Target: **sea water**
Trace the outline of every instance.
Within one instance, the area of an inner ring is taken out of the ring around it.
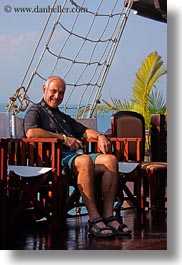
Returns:
[[[102,115],[104,114],[101,114],[97,115],[97,130],[100,132],[104,133],[110,129],[111,127],[111,120],[112,112],[107,112],[109,113]],[[71,108],[73,107],[72,105],[69,109],[69,105],[68,107],[67,114],[74,118],[75,116],[75,109]],[[0,103],[0,112],[5,112],[7,111],[6,106],[8,104],[4,103]],[[26,111],[22,112],[21,112],[17,115],[20,117],[24,117],[24,116],[26,112]]]

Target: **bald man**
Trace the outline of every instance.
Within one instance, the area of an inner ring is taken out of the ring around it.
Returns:
[[[118,187],[118,165],[116,157],[113,155],[107,153],[110,147],[110,143],[106,137],[97,131],[84,126],[59,110],[58,106],[62,103],[66,89],[66,85],[64,80],[58,76],[50,76],[42,87],[43,91],[43,99],[37,104],[32,105],[28,110],[25,116],[24,123],[25,133],[28,138],[39,137],[44,137],[57,138],[62,140],[63,144],[62,161],[61,160],[62,166],[70,169],[77,180],[78,187],[89,215],[88,226],[89,233],[97,237],[108,237],[120,235],[129,235],[132,233],[125,224],[119,222],[118,218],[113,215],[113,207]],[[83,148],[82,138],[86,139],[90,138],[97,139],[101,153],[85,154],[77,151]],[[100,216],[96,206],[95,197],[95,177],[99,176],[102,173],[102,179],[101,190],[103,198],[103,216]]]

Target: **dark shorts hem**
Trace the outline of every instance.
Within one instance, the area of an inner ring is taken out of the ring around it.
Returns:
[[[63,151],[62,154],[62,166],[67,168],[71,169],[72,163],[75,158],[80,155],[82,155],[75,152],[69,151]],[[94,163],[98,155],[101,155],[98,153],[90,153],[92,154],[88,154],[91,158],[93,161]]]

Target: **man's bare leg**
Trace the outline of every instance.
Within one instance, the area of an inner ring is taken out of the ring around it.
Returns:
[[[95,199],[95,176],[94,178],[95,170],[95,166],[91,158],[87,155],[80,155],[82,156],[77,156],[73,162],[73,171],[77,176],[77,181],[78,187],[83,199],[83,201],[88,211],[89,216],[89,220],[91,221],[100,216],[100,215],[97,209]],[[106,230],[102,230],[101,233],[105,234],[109,234],[113,232],[107,228]],[[104,222],[100,222],[96,224],[98,225],[96,226],[102,227],[106,227],[105,223]]]

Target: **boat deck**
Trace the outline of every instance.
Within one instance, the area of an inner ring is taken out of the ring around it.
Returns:
[[[132,231],[132,237],[119,237],[107,239],[99,239],[92,236],[88,236],[86,226],[87,228],[88,215],[67,218],[67,222],[65,226],[63,226],[60,232],[55,234],[50,232],[50,228],[46,222],[41,222],[29,225],[28,223],[17,230],[15,234],[10,235],[6,249],[15,250],[167,250],[167,211],[159,211],[151,210],[147,211],[145,215],[139,215],[136,209],[131,208],[121,210],[121,214],[124,221]]]

